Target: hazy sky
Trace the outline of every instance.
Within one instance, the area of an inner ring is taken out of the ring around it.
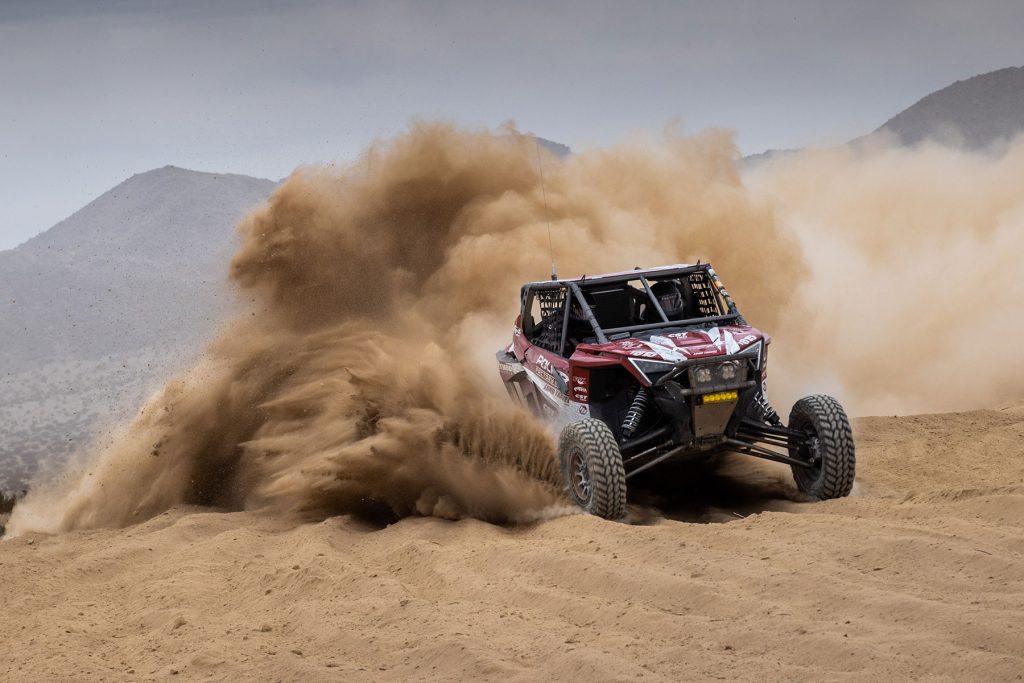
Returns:
[[[523,129],[580,149],[610,142],[634,130],[657,130],[677,118],[691,131],[711,126],[734,128],[742,152],[842,141],[870,131],[924,95],[956,80],[1002,67],[1024,65],[1024,2],[861,1],[557,2],[222,2],[99,0],[0,0],[0,249],[9,248],[46,229],[134,173],[165,165],[279,178],[300,163],[350,160],[371,137],[400,131],[412,117],[448,119],[489,128],[512,119]]]

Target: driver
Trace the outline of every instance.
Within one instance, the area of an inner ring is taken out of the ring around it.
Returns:
[[[664,280],[655,283],[651,286],[651,290],[665,314],[670,320],[680,320],[685,318],[686,307],[680,284],[677,280]],[[657,320],[657,312],[652,309],[651,314],[652,321]]]

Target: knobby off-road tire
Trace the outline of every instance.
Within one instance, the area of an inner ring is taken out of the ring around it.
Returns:
[[[794,405],[790,414],[789,428],[804,431],[810,435],[809,443],[803,447],[790,447],[790,457],[806,460],[811,455],[816,454],[818,459],[815,467],[790,466],[799,491],[819,500],[845,497],[851,492],[855,477],[855,449],[851,427],[845,411],[836,399],[825,395],[812,395],[801,399]]]
[[[622,518],[626,512],[626,482],[624,466],[614,435],[606,424],[597,419],[587,418],[566,426],[561,433],[559,443],[559,454],[562,474],[568,494],[572,500],[588,513],[607,519],[613,520]]]

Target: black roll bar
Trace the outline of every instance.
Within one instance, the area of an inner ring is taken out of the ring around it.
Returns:
[[[603,276],[590,279],[546,281],[530,283],[524,286],[523,299],[525,304],[528,293],[568,288],[579,304],[599,343],[607,343],[609,336],[624,333],[629,334],[672,327],[683,327],[735,321],[746,323],[714,270],[708,263],[681,267],[630,272],[609,276]],[[681,276],[702,271],[706,272],[725,301],[728,314],[680,320],[669,320],[653,293],[647,275],[661,279]],[[623,283],[638,279],[643,285],[649,300],[661,319],[661,322],[602,329],[578,285],[584,282],[588,285]],[[568,341],[568,330],[571,307],[570,297],[566,296],[559,349],[559,354],[563,355]]]
[[[565,349],[567,341],[568,328],[571,306],[571,297],[567,295],[564,298],[564,305],[562,329],[561,334],[559,350],[559,355],[564,356]]]
[[[605,334],[615,334],[623,332],[636,332],[671,327],[685,327],[709,323],[736,320],[739,316],[736,314],[730,314],[700,318],[688,319],[676,321],[654,323],[614,328],[604,330]]]
[[[663,321],[667,323],[670,322],[667,316],[664,312],[653,292],[645,276],[640,274],[640,280],[643,285],[652,304]]]
[[[607,343],[608,340],[604,332],[600,327],[589,305],[586,301],[581,291],[575,282],[570,281],[566,283],[579,303],[583,312],[584,316],[590,324],[597,338],[599,343]]]
[[[711,267],[707,264],[683,266],[676,268],[653,269],[638,271],[628,271],[620,274],[595,277],[591,278],[584,277],[571,280],[540,281],[528,283],[529,288],[539,290],[556,289],[564,286],[569,283],[592,285],[605,284],[612,284],[636,280],[643,276],[653,277],[658,279],[667,278],[703,271],[709,271]]]

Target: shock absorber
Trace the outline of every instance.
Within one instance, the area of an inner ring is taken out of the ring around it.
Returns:
[[[768,402],[762,388],[755,393],[754,401],[757,409],[761,416],[766,422],[775,426],[782,426],[782,422],[777,413]]]
[[[622,433],[625,438],[631,438],[639,427],[651,400],[650,395],[646,388],[641,386],[638,390],[626,415],[621,428]]]

